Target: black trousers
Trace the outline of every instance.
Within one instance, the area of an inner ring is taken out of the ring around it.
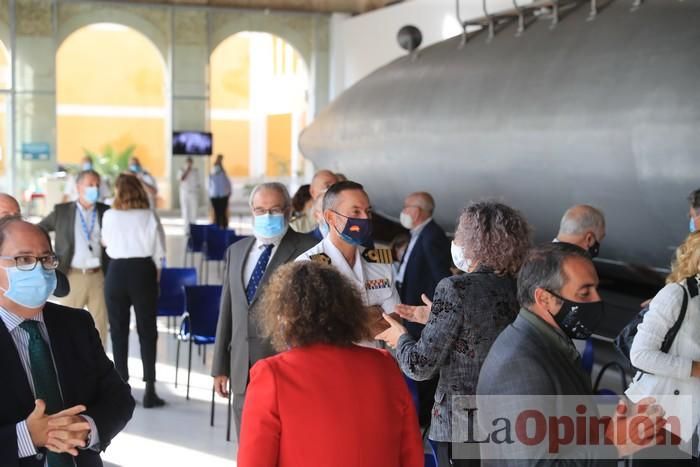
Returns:
[[[229,196],[222,197],[210,198],[211,203],[214,211],[214,223],[220,227],[224,228],[228,228],[228,212]]]
[[[151,258],[129,258],[127,259],[114,259],[110,261],[105,281],[105,298],[110,326],[110,333],[116,370],[125,382],[129,379],[128,366],[128,347],[130,312],[130,306],[134,306],[144,377],[145,382],[155,382],[156,376],[155,368],[157,337],[157,325],[156,321],[158,289],[156,266]]]

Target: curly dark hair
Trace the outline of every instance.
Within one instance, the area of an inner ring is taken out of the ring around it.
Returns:
[[[509,274],[514,276],[518,272],[531,245],[531,228],[520,212],[504,204],[490,201],[473,202],[466,207],[460,216],[455,234],[455,242],[464,248],[465,258],[469,258],[473,261],[492,269],[500,274]]]
[[[292,347],[298,347],[321,343],[342,346],[347,346],[371,338],[368,326],[370,315],[362,300],[359,290],[333,267],[311,261],[302,261],[287,264],[278,268],[265,288],[260,304],[257,308],[263,334],[270,339],[273,347],[279,351]]]

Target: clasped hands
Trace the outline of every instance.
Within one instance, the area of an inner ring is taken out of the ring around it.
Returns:
[[[421,294],[421,298],[425,305],[417,306],[398,304],[395,309],[396,313],[403,318],[409,321],[421,324],[426,324],[431,313],[432,303],[425,294]],[[385,341],[390,348],[395,348],[400,337],[407,332],[406,328],[400,323],[385,313],[382,317],[389,323],[390,327],[381,333],[375,336],[375,339]]]
[[[25,421],[34,445],[39,448],[44,447],[55,453],[68,453],[74,456],[78,456],[78,448],[87,448],[87,441],[91,426],[80,414],[86,410],[85,405],[77,405],[52,415],[45,414],[46,407],[44,401],[39,399],[35,401],[35,408]]]

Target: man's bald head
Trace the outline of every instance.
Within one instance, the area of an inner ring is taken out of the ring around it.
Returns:
[[[0,218],[10,216],[16,216],[20,215],[20,207],[18,201],[12,196],[8,194],[4,193],[0,193]]]
[[[606,235],[605,220],[603,213],[598,209],[589,205],[581,204],[573,206],[566,211],[561,220],[559,232],[556,238],[560,241],[575,244],[587,250],[596,242],[601,242]]]
[[[316,199],[322,194],[326,192],[329,187],[338,182],[338,179],[334,173],[328,170],[320,170],[315,173],[310,184],[310,188],[309,188],[312,199]]]

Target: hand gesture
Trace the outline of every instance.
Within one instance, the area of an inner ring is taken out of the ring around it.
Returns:
[[[379,334],[375,336],[375,339],[385,341],[390,348],[395,348],[399,339],[402,335],[407,333],[406,329],[404,326],[387,314],[383,314],[383,318],[389,323],[390,327],[384,331]]]
[[[432,307],[432,303],[425,294],[421,294],[421,299],[425,305],[415,306],[400,304],[397,305],[395,310],[401,317],[409,321],[421,324],[426,324],[429,318]]]

